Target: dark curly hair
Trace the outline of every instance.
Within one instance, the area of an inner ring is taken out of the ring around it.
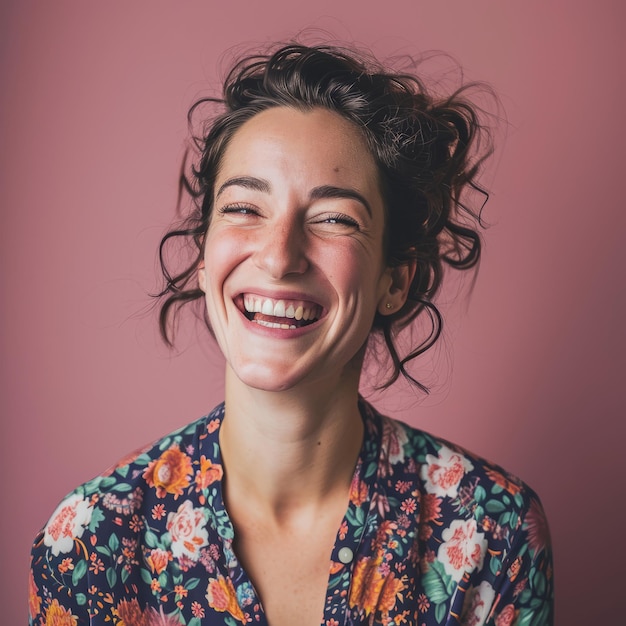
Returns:
[[[389,267],[416,262],[416,270],[405,305],[391,316],[376,314],[372,331],[383,339],[391,358],[393,371],[381,388],[391,385],[402,374],[424,391],[428,389],[406,372],[407,363],[430,348],[441,334],[443,320],[433,300],[441,285],[445,265],[461,270],[476,267],[481,255],[480,212],[488,195],[476,181],[482,163],[492,151],[489,134],[480,122],[479,109],[465,99],[468,85],[443,98],[434,98],[417,76],[389,72],[367,57],[342,48],[291,44],[267,54],[246,57],[236,63],[225,79],[223,98],[203,98],[194,104],[187,115],[191,129],[200,110],[207,104],[213,107],[213,116],[204,120],[201,133],[193,135],[191,150],[197,154],[190,167],[183,163],[179,190],[192,196],[191,210],[180,226],[164,235],[158,253],[166,286],[161,290],[160,329],[166,344],[172,345],[172,322],[183,305],[201,298],[204,294],[196,285],[196,274],[212,212],[216,175],[228,144],[239,128],[257,113],[272,107],[290,107],[305,111],[319,106],[337,113],[360,128],[378,168],[385,211],[384,253]],[[398,333],[423,313],[431,326],[426,338],[401,357],[395,342]],[[187,266],[172,272],[166,251],[170,243],[181,240],[191,245]],[[463,201],[462,195],[468,189],[480,192],[482,201],[476,210]]]

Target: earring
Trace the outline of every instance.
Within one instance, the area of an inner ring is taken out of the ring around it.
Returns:
[[[393,306],[390,302],[386,303],[385,307],[387,308],[385,309],[392,309],[393,307]]]

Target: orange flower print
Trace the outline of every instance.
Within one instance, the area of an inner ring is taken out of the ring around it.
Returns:
[[[206,596],[210,607],[219,612],[227,612],[236,619],[245,624],[245,616],[237,601],[236,592],[231,580],[222,576],[215,579],[209,579]]]
[[[146,558],[146,561],[152,572],[158,575],[166,569],[168,562],[172,560],[172,554],[168,551],[160,549],[152,549]]]
[[[515,608],[513,604],[507,604],[495,619],[495,626],[511,626],[515,621]]]
[[[220,420],[216,418],[215,418],[208,423],[207,427],[208,433],[212,433],[219,428],[220,424]]]
[[[160,520],[161,519],[165,516],[166,512],[165,506],[162,504],[156,504],[152,509],[152,518],[156,520]]]
[[[358,472],[355,474],[351,483],[349,496],[350,500],[354,506],[358,507],[362,505],[367,499],[368,495],[368,491],[367,484],[359,480]]]
[[[173,494],[175,498],[183,494],[183,490],[189,485],[192,472],[191,459],[175,445],[174,445],[167,450],[157,459],[151,462],[143,473],[143,477],[151,488],[155,486],[157,497],[164,498],[167,493]]]
[[[46,610],[44,622],[46,626],[77,626],[78,621],[77,617],[72,615],[71,611],[66,609],[60,605],[57,599],[54,599]]]
[[[149,623],[147,614],[142,611],[136,598],[129,601],[121,599],[113,613],[121,620],[115,626],[148,626]]]
[[[62,573],[62,574],[74,569],[74,566],[72,558],[64,558],[61,563],[58,567],[60,573]]]
[[[510,475],[506,476],[502,473],[487,467],[485,471],[488,477],[496,484],[501,487],[509,493],[514,496],[521,491],[521,486],[518,479]]]
[[[382,563],[382,551],[375,557],[362,557],[355,566],[349,600],[350,608],[357,608],[367,616],[373,615],[377,612],[381,613],[385,618],[394,607],[397,598],[405,588],[403,581],[395,577],[393,572],[383,574],[380,567]]]
[[[38,589],[35,582],[34,577],[32,569],[29,574],[28,599],[29,611],[30,616],[33,620],[37,614],[38,616],[41,606],[41,599],[38,594]]]
[[[433,494],[426,493],[421,495],[419,502],[420,506],[419,516],[422,523],[425,523],[438,520],[441,515],[441,498]]]
[[[223,470],[221,465],[213,463],[202,454],[200,461],[200,468],[196,473],[195,479],[196,491],[200,491],[215,482],[222,479],[223,475]]]

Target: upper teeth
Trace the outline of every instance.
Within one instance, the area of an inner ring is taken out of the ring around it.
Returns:
[[[320,313],[320,306],[304,302],[277,300],[266,298],[257,297],[249,295],[244,295],[244,306],[246,311],[252,313],[261,313],[265,315],[277,317],[284,317],[299,320],[305,320],[316,319]]]

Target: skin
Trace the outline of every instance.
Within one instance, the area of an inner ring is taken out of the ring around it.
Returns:
[[[414,267],[388,268],[383,258],[384,205],[379,191],[377,167],[358,128],[335,113],[321,108],[306,112],[280,106],[257,114],[236,132],[225,152],[215,186],[214,211],[206,237],[204,259],[198,274],[212,328],[226,360],[226,416],[219,434],[226,474],[225,500],[236,531],[236,552],[253,582],[272,626],[320,624],[329,572],[330,552],[348,503],[349,487],[362,440],[362,423],[357,406],[359,379],[365,345],[376,311],[387,315],[403,305]],[[305,325],[297,318],[299,307],[315,318]],[[249,312],[256,302],[261,314]]]

